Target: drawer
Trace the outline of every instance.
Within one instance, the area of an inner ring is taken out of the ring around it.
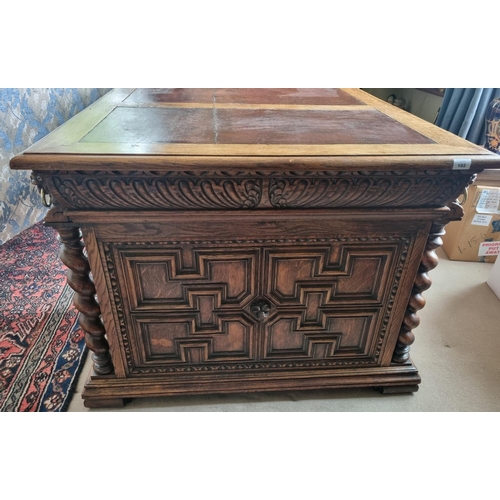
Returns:
[[[121,251],[119,255],[127,275],[126,287],[129,292],[128,318],[130,322],[135,355],[134,366],[149,366],[185,363],[191,364],[251,360],[256,359],[255,335],[254,323],[244,310],[257,295],[258,264],[259,252],[254,249],[235,249],[229,254],[226,248],[200,249],[185,243],[167,248],[154,248],[137,252],[131,249]]]

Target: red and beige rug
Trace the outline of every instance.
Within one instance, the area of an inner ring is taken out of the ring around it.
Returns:
[[[86,354],[84,335],[78,324],[77,312],[72,303],[73,292],[66,283],[66,268],[59,259],[59,243],[54,230],[37,223],[0,247],[0,411],[66,411],[75,383]]]

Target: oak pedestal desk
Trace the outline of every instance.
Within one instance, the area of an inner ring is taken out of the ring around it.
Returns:
[[[462,218],[463,212],[456,200],[478,172],[486,168],[500,168],[500,157],[356,89],[115,89],[10,162],[13,169],[30,169],[44,201],[51,207],[44,221],[59,232],[61,251],[88,346],[93,353],[94,369],[82,393],[87,407],[122,405],[130,397],[373,386],[385,392],[414,392],[421,379],[409,355],[419,311],[425,303],[422,293],[432,284],[427,273],[438,264],[435,252],[448,221]]]

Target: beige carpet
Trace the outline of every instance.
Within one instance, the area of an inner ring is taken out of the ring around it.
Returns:
[[[371,389],[329,390],[306,392],[298,391],[268,394],[226,395],[134,399],[123,408],[106,410],[86,409],[81,401],[81,391],[90,370],[89,356],[80,378],[77,390],[67,411],[76,412],[86,411],[157,412],[163,411],[176,412],[347,412],[475,412],[500,411],[500,301],[486,283],[493,264],[449,261],[443,251],[439,249],[440,265],[430,273],[434,284],[425,294],[427,305],[419,314],[422,323],[415,331],[416,340],[412,348],[412,358],[419,370],[422,380],[419,391],[415,394],[393,395],[382,395]]]

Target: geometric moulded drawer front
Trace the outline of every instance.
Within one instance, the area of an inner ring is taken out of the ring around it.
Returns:
[[[109,273],[118,276],[113,298],[118,317],[122,349],[128,374],[230,370],[300,369],[379,365],[392,319],[392,307],[413,237],[407,235],[384,238],[327,238],[304,240],[263,240],[243,242],[148,242],[147,248],[136,243],[101,243]]]
[[[340,355],[367,355],[368,339],[373,336],[373,326],[377,323],[378,311],[365,311],[360,313],[353,311],[340,313],[322,313],[325,320],[322,324],[313,325],[304,323],[304,313],[281,313],[266,327],[265,336],[266,349],[263,356],[270,359],[302,358],[325,359],[334,359]]]
[[[249,360],[256,360],[254,322],[243,311],[256,295],[256,251],[234,251],[229,255],[225,249],[198,251],[188,244],[180,246],[149,250],[141,252],[125,250],[117,251],[125,271],[130,300],[128,316],[132,344],[131,361],[134,367],[147,367]]]
[[[265,295],[275,305],[275,313],[264,327],[262,355],[267,359],[307,359],[322,360],[344,359],[373,360],[377,345],[377,335],[381,326],[381,314],[384,308],[384,296],[390,268],[393,264],[398,245],[386,246],[375,245],[337,244],[305,249],[265,249],[266,272]]]

